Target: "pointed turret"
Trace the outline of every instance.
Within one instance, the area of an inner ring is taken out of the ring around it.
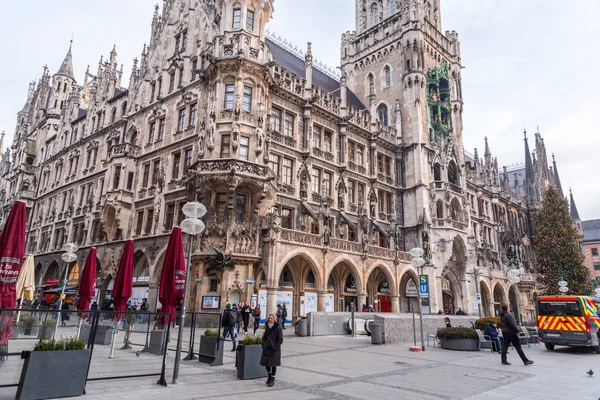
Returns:
[[[581,221],[574,199],[573,194],[571,188],[570,190],[570,213],[572,218],[574,222]]]
[[[74,77],[72,61],[72,40],[68,50],[68,51],[63,61],[61,66],[58,71],[55,75],[61,75],[71,79],[74,81],[76,81],[75,77]]]
[[[535,194],[534,185],[535,183],[534,168],[528,143],[527,134],[526,136],[526,130],[524,131],[525,153],[525,180],[524,184],[525,190],[525,194],[527,197],[527,203],[531,204],[535,203]]]
[[[554,183],[562,198],[563,197],[564,199],[564,194],[562,188],[556,163],[554,154],[552,154],[553,163],[553,167]]]

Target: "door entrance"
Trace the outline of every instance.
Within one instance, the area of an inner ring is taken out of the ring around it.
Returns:
[[[448,291],[443,291],[443,303],[444,313],[447,314],[454,314],[454,298],[452,293]]]
[[[355,312],[360,310],[357,309],[357,303],[358,299],[357,296],[344,296],[344,311],[349,312],[351,311],[350,305],[353,301],[354,305],[354,308]]]
[[[379,296],[379,312],[391,312],[391,300],[389,296]]]

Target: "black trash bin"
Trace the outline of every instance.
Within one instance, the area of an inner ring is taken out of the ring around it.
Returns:
[[[296,323],[295,332],[297,336],[304,337],[308,336],[307,323],[307,319],[305,318],[300,318]]]
[[[382,328],[381,324],[372,323],[370,324],[371,332],[371,340],[372,344],[382,344]]]

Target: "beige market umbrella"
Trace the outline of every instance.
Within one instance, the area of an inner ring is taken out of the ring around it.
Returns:
[[[23,300],[33,300],[34,296],[35,286],[34,255],[28,254],[25,258],[20,271],[16,285],[16,295],[20,300],[20,308],[22,308]],[[17,322],[19,321],[20,315],[20,310],[17,316]]]

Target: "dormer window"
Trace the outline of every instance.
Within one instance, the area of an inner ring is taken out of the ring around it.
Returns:
[[[234,9],[233,12],[233,22],[232,26],[234,29],[238,29],[241,28],[241,9]]]

